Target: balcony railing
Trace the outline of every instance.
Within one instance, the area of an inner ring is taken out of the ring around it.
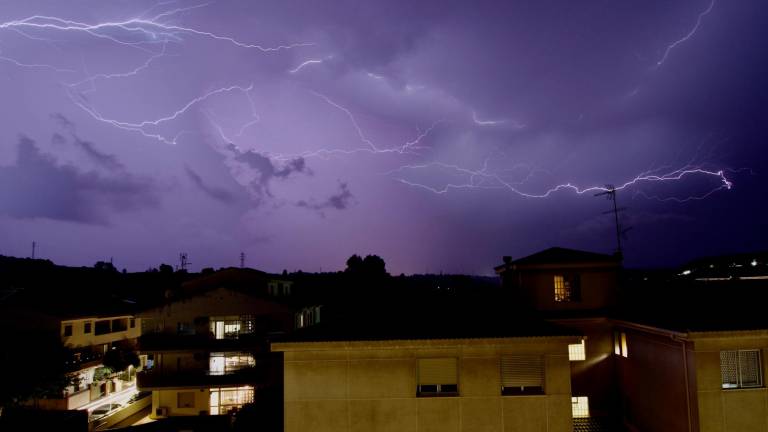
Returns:
[[[138,373],[137,382],[139,390],[148,390],[171,387],[205,387],[243,385],[256,385],[266,382],[269,368],[264,365],[258,365],[231,371],[223,372],[203,370],[195,370],[176,372],[172,372],[160,370],[151,370]]]
[[[269,352],[269,348],[268,339],[262,334],[242,334],[237,338],[216,339],[208,335],[181,335],[161,333],[150,333],[141,336],[138,341],[140,351],[145,352],[153,352],[171,350],[197,350],[220,351],[233,351],[244,350],[262,352]]]

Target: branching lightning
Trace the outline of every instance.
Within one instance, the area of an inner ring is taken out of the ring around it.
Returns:
[[[715,5],[715,0],[711,0],[709,6],[703,11],[698,15],[696,22],[693,28],[685,35],[681,38],[673,42],[667,46],[663,54],[656,64],[657,68],[661,66],[667,59],[671,51],[681,44],[689,40],[697,31],[701,25],[703,18],[711,12]]]
[[[530,172],[523,181],[513,182],[504,179],[500,173],[489,171],[487,159],[482,168],[478,170],[474,170],[451,164],[435,163],[416,165],[406,165],[387,173],[390,175],[401,174],[407,171],[438,168],[449,171],[456,175],[465,176],[466,180],[460,183],[448,183],[441,187],[436,187],[406,179],[402,177],[392,177],[397,181],[406,185],[422,189],[437,194],[447,194],[450,190],[469,189],[503,189],[525,198],[547,198],[560,191],[570,191],[578,195],[610,191],[614,189],[618,191],[639,186],[644,183],[653,183],[678,181],[688,177],[698,176],[714,178],[719,182],[717,187],[703,194],[691,196],[684,198],[660,198],[656,196],[649,196],[641,192],[637,192],[647,198],[668,201],[684,202],[703,199],[718,191],[732,189],[733,183],[726,176],[723,170],[714,171],[696,167],[689,166],[660,174],[645,172],[613,188],[606,186],[579,186],[570,182],[556,185],[541,192],[527,192],[520,188],[532,177]]]
[[[142,50],[143,62],[118,72],[89,74],[83,61],[84,78],[74,80],[71,74],[78,74],[75,69],[35,62],[28,63],[7,56],[0,50],[0,60],[24,69],[45,69],[68,75],[63,87],[71,102],[97,122],[167,144],[175,144],[183,132],[169,133],[167,126],[194,109],[200,108],[226,145],[236,145],[235,141],[241,139],[249,128],[259,123],[261,119],[251,95],[254,85],[233,85],[218,87],[195,97],[189,97],[181,106],[160,117],[138,121],[130,121],[112,118],[89,102],[84,94],[95,91],[95,82],[134,77],[151,68],[169,53],[168,46],[185,43],[189,39],[203,39],[237,48],[270,53],[315,45],[308,42],[266,46],[190,26],[185,26],[169,22],[172,17],[210,5],[205,3],[157,12],[152,11],[171,2],[163,2],[135,17],[121,20],[89,23],[54,16],[36,15],[0,23],[0,31],[13,32],[30,41],[52,43],[51,34],[74,34],[104,40],[121,48]],[[559,192],[570,192],[578,195],[608,191],[607,186],[580,186],[573,182],[559,184],[537,192],[525,188],[536,172],[530,169],[521,181],[509,181],[507,173],[519,167],[505,170],[491,170],[487,158],[480,170],[439,162],[404,165],[387,173],[394,180],[406,185],[442,195],[452,190],[471,189],[497,189],[506,190],[525,198],[547,198]],[[688,163],[682,168],[658,172],[645,172],[617,186],[615,190],[631,189],[637,195],[656,200],[682,202],[704,199],[718,191],[731,189],[733,185],[723,170],[708,170]],[[389,145],[379,145],[365,131],[352,111],[323,93],[312,91],[313,95],[342,114],[354,130],[358,143],[350,148],[325,148],[309,150],[294,154],[271,152],[260,152],[276,161],[289,161],[299,158],[346,156],[362,153],[419,156],[430,147],[424,142],[445,119],[435,121],[406,142]],[[248,120],[235,129],[225,130],[211,111],[203,107],[205,101],[218,96],[238,92],[248,99],[251,110]],[[717,180],[717,187],[702,194],[684,198],[651,196],[637,187],[646,184],[673,182],[695,177],[700,177]],[[463,179],[437,187],[408,179],[405,174],[439,169]],[[480,127],[504,127],[522,130],[526,125],[511,119],[483,119],[473,110],[471,114],[472,124],[467,121],[465,108],[461,124]],[[694,27],[685,35],[667,46],[655,67],[660,67],[676,47],[693,37],[715,5],[715,0],[711,0],[709,6],[699,14]],[[310,72],[334,56],[308,58],[285,72],[291,75]],[[367,76],[375,80],[383,80],[383,76],[368,72]],[[406,91],[413,92],[420,87],[406,85]]]

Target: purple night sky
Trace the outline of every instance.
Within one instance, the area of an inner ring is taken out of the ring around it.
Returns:
[[[116,267],[137,272],[164,262],[176,264],[179,252],[188,252],[193,269],[238,265],[240,251],[247,253],[247,266],[268,270],[339,270],[351,253],[382,255],[391,273],[454,272],[489,274],[504,254],[520,257],[554,245],[611,253],[616,245],[609,202],[586,188],[616,184],[627,233],[625,253],[627,266],[676,265],[694,257],[766,248],[768,211],[764,193],[768,128],[768,4],[757,0],[606,1],[541,0],[517,1],[282,1],[5,0],[0,13],[0,255],[29,256],[33,239],[39,243],[39,256],[67,265],[88,265],[113,257]]]

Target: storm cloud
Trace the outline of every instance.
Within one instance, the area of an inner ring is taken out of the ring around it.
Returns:
[[[12,217],[26,219],[42,218],[90,224],[107,224],[110,212],[134,211],[139,209],[157,207],[158,201],[150,182],[125,174],[109,177],[93,172],[83,172],[74,166],[60,164],[51,156],[43,154],[32,139],[21,136],[17,146],[17,159],[15,165],[0,167],[0,211]]]
[[[185,172],[194,185],[200,190],[213,199],[226,204],[231,204],[236,200],[235,196],[230,192],[223,188],[208,185],[200,176],[199,174],[187,166],[185,166]]]
[[[149,0],[127,2],[30,0],[10,3],[0,11],[2,55],[0,75],[0,142],[15,144],[18,134],[36,132],[35,163],[15,161],[15,145],[0,146],[5,213],[104,221],[122,205],[146,209],[147,218],[112,218],[111,235],[140,270],[176,256],[181,248],[195,256],[195,265],[232,265],[241,249],[263,270],[338,268],[351,253],[375,249],[394,272],[422,272],[427,268],[488,274],[502,255],[522,256],[553,245],[612,253],[617,246],[605,203],[588,188],[629,184],[617,194],[623,226],[634,226],[623,243],[627,266],[673,265],[701,255],[766,248],[768,231],[757,228],[768,218],[765,190],[768,89],[768,53],[760,42],[768,39],[768,11],[759,0],[709,0],[625,2],[408,0],[256,3],[248,0],[201,3],[191,7]],[[28,244],[27,222],[8,221],[3,234],[17,244]],[[78,263],[94,251],[65,251],[53,257]],[[46,174],[44,186],[21,174],[21,164]],[[118,203],[103,188],[116,182],[127,189]],[[65,22],[101,25],[95,33],[58,25]],[[84,227],[74,227],[71,235],[101,241]],[[15,191],[15,187],[42,193],[40,201]],[[270,237],[269,246],[246,239]],[[674,173],[681,169],[693,170],[678,179]],[[109,24],[135,19],[129,27]],[[42,140],[55,133],[48,149]],[[174,188],[180,177],[189,187]]]

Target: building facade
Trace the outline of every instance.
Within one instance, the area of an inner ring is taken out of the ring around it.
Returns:
[[[572,401],[570,387],[570,371],[567,345],[581,340],[573,336],[501,338],[314,342],[274,342],[272,349],[284,354],[284,418],[286,431],[515,431],[571,431]]]
[[[266,290],[227,287],[218,283],[212,287],[203,288],[170,300],[162,306],[142,312],[143,332],[140,342],[141,353],[147,356],[148,368],[139,375],[138,384],[141,390],[152,391],[152,418],[197,415],[223,415],[237,410],[247,403],[253,403],[259,387],[275,385],[280,376],[281,363],[273,361],[267,341],[271,334],[281,334],[292,329],[294,317],[291,309],[264,296]]]

